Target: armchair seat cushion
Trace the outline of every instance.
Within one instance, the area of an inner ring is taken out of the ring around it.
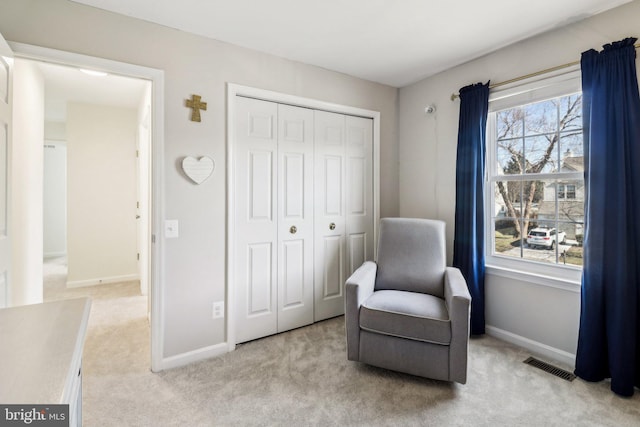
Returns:
[[[360,309],[360,327],[365,330],[386,335],[444,345],[449,345],[451,341],[451,325],[445,300],[435,296],[421,293],[392,290],[381,290],[375,292],[365,300]]]

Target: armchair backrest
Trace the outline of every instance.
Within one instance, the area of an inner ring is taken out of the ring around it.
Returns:
[[[378,249],[378,268],[375,286],[375,290],[399,290],[417,292],[429,294],[444,298],[444,277],[446,266],[445,233],[445,225],[444,221],[406,218],[385,218],[380,221]]]

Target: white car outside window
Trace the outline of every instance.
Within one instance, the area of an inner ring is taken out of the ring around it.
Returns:
[[[540,247],[549,249],[553,249],[557,243],[564,243],[566,239],[566,232],[556,232],[556,228],[548,228],[540,227],[532,229],[528,234],[527,239],[528,246],[533,248]]]

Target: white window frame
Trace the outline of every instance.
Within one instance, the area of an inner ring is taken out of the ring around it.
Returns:
[[[494,191],[492,177],[496,172],[492,169],[496,166],[495,151],[495,145],[496,123],[490,114],[506,109],[559,97],[581,91],[581,75],[578,65],[554,73],[536,77],[510,85],[506,85],[497,90],[492,90],[489,97],[489,118],[487,122],[486,166],[485,187],[485,243],[486,255],[485,259],[487,273],[536,284],[569,290],[575,292],[580,292],[582,268],[566,265],[560,265],[538,262],[530,260],[494,255],[495,237],[493,230]],[[541,180],[558,178],[556,174],[541,174],[536,175]],[[583,179],[583,172],[575,172],[575,179]],[[521,176],[522,181],[529,181],[531,176]],[[573,178],[568,174],[563,174],[565,178]],[[510,180],[520,178],[509,176]]]

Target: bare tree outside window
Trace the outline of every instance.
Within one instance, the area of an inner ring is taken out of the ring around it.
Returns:
[[[512,239],[522,247],[526,242],[529,231],[536,227],[557,227],[559,231],[570,237],[569,241],[576,241],[576,235],[581,234],[584,214],[583,200],[579,198],[584,183],[564,180],[560,182],[561,176],[584,171],[582,132],[582,94],[566,96],[495,112],[495,147],[496,171],[493,178],[494,200],[504,216],[496,219],[495,228],[501,230],[501,235]],[[496,252],[501,252],[496,242]]]

